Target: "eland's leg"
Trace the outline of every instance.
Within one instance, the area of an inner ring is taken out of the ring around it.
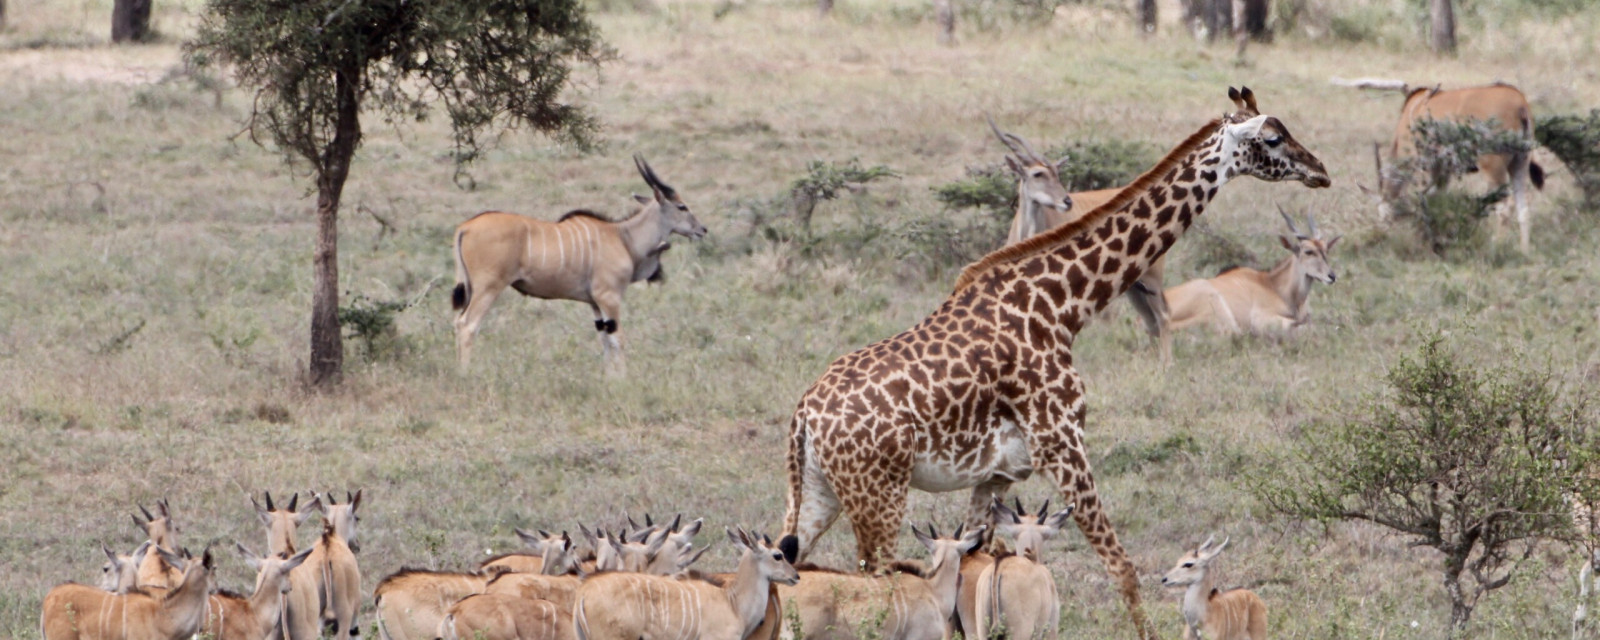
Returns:
[[[496,300],[508,285],[504,282],[485,279],[479,285],[467,305],[457,316],[454,321],[458,354],[459,366],[462,372],[466,371],[470,361],[473,341],[481,323]]]
[[[608,375],[621,376],[626,374],[626,365],[621,345],[619,318],[622,299],[619,293],[595,291],[592,305],[595,315],[595,325],[602,347],[602,366]]]

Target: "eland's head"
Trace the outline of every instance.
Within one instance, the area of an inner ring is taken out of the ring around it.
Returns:
[[[1074,206],[1070,195],[1061,182],[1059,174],[1060,168],[1067,160],[1066,156],[1057,162],[1052,162],[1034,150],[1026,140],[1014,134],[1000,130],[991,117],[988,122],[994,134],[1012,153],[1004,157],[1007,167],[1018,179],[1018,200],[1065,213]]]
[[[652,189],[653,197],[635,196],[638,201],[646,206],[658,206],[660,214],[671,232],[695,239],[704,237],[707,233],[707,228],[699,222],[690,209],[681,199],[675,189],[661,180],[654,170],[641,155],[635,154],[634,159],[637,169],[644,180]]]
[[[1290,234],[1279,234],[1280,242],[1284,248],[1291,252],[1295,261],[1295,269],[1306,278],[1328,284],[1332,284],[1337,280],[1337,275],[1328,257],[1329,253],[1343,236],[1338,234],[1330,239],[1324,240],[1321,232],[1317,227],[1314,217],[1308,213],[1307,218],[1308,230],[1304,232],[1297,228],[1292,218],[1280,206],[1279,211],[1289,229]]]

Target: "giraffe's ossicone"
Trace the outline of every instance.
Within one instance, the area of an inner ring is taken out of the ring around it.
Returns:
[[[950,297],[912,329],[838,358],[802,397],[791,420],[787,464],[789,487],[782,548],[798,561],[844,510],[853,526],[861,565],[872,569],[893,554],[911,486],[934,493],[973,488],[968,526],[988,524],[990,503],[1013,483],[1040,472],[1075,506],[1074,520],[1116,580],[1140,637],[1151,637],[1139,604],[1138,578],[1098,498],[1085,447],[1083,382],[1073,367],[1071,346],[1084,321],[1134,284],[1149,265],[1171,247],[1227,181],[1243,174],[1269,181],[1297,180],[1314,189],[1331,184],[1322,163],[1293,139],[1283,121],[1259,113],[1250,90],[1228,90],[1238,111],[1207,123],[1111,200],[1078,220],[997,251],[965,269]]]

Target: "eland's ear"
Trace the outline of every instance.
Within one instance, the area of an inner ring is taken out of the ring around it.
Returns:
[[[703,518],[698,518],[679,529],[677,535],[681,538],[692,538],[697,535],[703,526]]]
[[[1050,515],[1043,519],[1043,524],[1051,529],[1058,530],[1063,528],[1069,520],[1075,509],[1075,505],[1069,504],[1067,508]]]
[[[515,527],[514,532],[519,539],[531,550],[537,554],[543,552],[544,544],[544,537]]]
[[[107,547],[103,541],[100,544],[103,552],[113,565],[113,566],[117,566],[121,565],[118,555]]]
[[[1296,240],[1287,235],[1281,234],[1279,236],[1281,246],[1291,252],[1296,252],[1298,249],[1298,244]]]
[[[171,518],[169,506],[166,498],[161,498],[156,501],[157,510],[161,515],[162,517],[170,520]]]
[[[280,572],[286,575],[302,564],[309,556],[314,549],[313,547],[309,547],[291,556],[279,569]]]
[[[968,532],[960,538],[960,546],[958,547],[962,555],[969,553],[980,545],[983,540],[988,529],[988,525],[981,525]]]
[[[1007,166],[1010,171],[1017,176],[1021,177],[1026,175],[1026,169],[1014,156],[1006,155],[1004,159]]]
[[[250,500],[261,521],[265,525],[271,525],[270,509],[264,507],[251,495]]]
[[[931,554],[935,548],[935,538],[930,535],[932,532],[932,527],[930,523],[929,530],[928,535],[917,529],[915,525],[911,527],[914,538],[926,548]]]
[[[638,203],[642,205],[651,203],[653,201],[650,197],[635,193],[631,194],[633,199]]]
[[[733,529],[725,528],[725,532],[730,541],[738,548],[744,550],[748,550],[749,546],[746,541],[742,539],[742,531],[737,532]]]
[[[1217,544],[1213,547],[1208,548],[1201,559],[1207,561],[1215,557],[1225,549],[1232,537],[1226,537],[1223,541]]]
[[[144,559],[147,555],[152,545],[153,544],[147,540],[134,550],[131,557],[136,565],[142,564]]]
[[[1268,117],[1257,115],[1242,123],[1225,125],[1225,130],[1230,138],[1236,142],[1241,142],[1258,136]]]

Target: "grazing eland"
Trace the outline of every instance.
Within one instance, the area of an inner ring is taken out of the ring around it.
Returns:
[[[1413,128],[1418,121],[1428,119],[1460,123],[1477,122],[1490,123],[1499,130],[1514,133],[1531,143],[1534,139],[1534,121],[1527,98],[1519,89],[1509,84],[1497,83],[1491,85],[1441,91],[1438,87],[1410,89],[1405,98],[1390,149],[1391,162],[1399,163],[1416,155],[1416,147]],[[1529,152],[1510,154],[1482,154],[1477,158],[1476,170],[1484,175],[1491,190],[1510,185],[1519,231],[1519,248],[1526,253],[1530,248],[1530,226],[1527,199],[1527,183],[1542,190],[1545,178],[1543,167],[1532,161]],[[1376,156],[1381,203],[1379,216],[1387,218],[1412,176],[1390,174],[1384,170],[1381,153]],[[1503,207],[1497,230],[1505,226]]]
[[[498,211],[483,212],[458,226],[454,235],[457,282],[452,293],[459,361],[464,371],[470,361],[473,340],[480,324],[497,298],[508,286],[529,297],[585,302],[592,306],[606,364],[621,373],[623,362],[618,333],[623,294],[630,283],[662,277],[660,258],[672,233],[698,239],[708,233],[672,187],[663,182],[641,156],[634,155],[637,170],[653,191],[653,199],[636,195],[641,207],[626,219],[613,221],[587,210],[573,210],[554,222]]]
[[[1285,334],[1311,320],[1308,299],[1314,281],[1332,285],[1338,277],[1327,256],[1342,236],[1324,240],[1312,216],[1307,217],[1309,235],[1298,230],[1289,216],[1279,208],[1292,235],[1279,235],[1280,244],[1292,254],[1284,258],[1268,271],[1239,267],[1226,268],[1214,278],[1190,281],[1169,289],[1165,294],[1172,308],[1172,329],[1177,330],[1204,323],[1210,324],[1222,333]]]
[[[1184,640],[1265,640],[1267,631],[1267,609],[1263,599],[1247,589],[1217,590],[1208,571],[1212,562],[1228,544],[1228,538],[1213,546],[1214,535],[1193,551],[1186,553],[1162,579],[1162,585],[1169,587],[1187,587],[1181,606],[1184,623]]]

